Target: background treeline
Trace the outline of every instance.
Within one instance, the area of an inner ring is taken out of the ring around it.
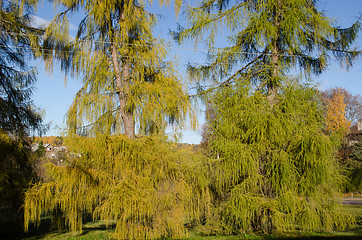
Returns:
[[[63,141],[64,141],[63,137],[57,136],[43,136],[41,137],[37,136],[30,139],[32,140],[29,140],[33,143],[37,143],[50,144],[54,147],[59,147],[63,145]]]
[[[177,13],[182,9],[188,20],[185,26],[171,33],[179,44],[190,38],[205,43],[209,49],[207,62],[203,65],[188,65],[188,72],[193,83],[178,78],[173,62],[164,60],[168,52],[163,41],[153,36],[153,28],[157,22],[157,16],[148,10],[149,1],[98,1],[60,0],[53,3],[63,6],[66,11],[59,13],[44,30],[32,27],[28,15],[36,7],[37,1],[1,1],[1,65],[1,122],[0,149],[2,171],[0,175],[1,209],[5,221],[14,212],[23,211],[25,230],[33,223],[37,225],[46,217],[52,220],[54,228],[64,228],[74,231],[82,231],[83,222],[90,217],[115,226],[113,238],[121,239],[184,238],[193,230],[207,235],[224,234],[239,234],[249,232],[266,233],[305,230],[325,231],[335,229],[342,230],[356,225],[356,217],[339,210],[341,190],[359,191],[361,187],[361,140],[351,147],[346,139],[350,127],[361,115],[361,97],[352,95],[342,89],[333,89],[321,93],[307,79],[326,70],[330,59],[334,58],[350,67],[361,52],[351,48],[360,29],[359,21],[345,29],[337,28],[316,6],[316,1],[302,0],[225,1],[207,0],[197,2],[194,7],[176,0],[174,4]],[[43,133],[46,128],[31,101],[32,84],[35,80],[35,70],[28,66],[27,58],[42,58],[49,66],[58,62],[64,72],[82,79],[83,85],[76,95],[66,117],[67,129],[63,138],[28,138],[36,132]],[[188,115],[192,126],[196,125],[195,105],[198,100],[206,106],[206,123],[200,148],[191,150],[169,140],[166,135],[166,127],[172,124],[176,132],[182,128]],[[45,160],[41,178],[35,172],[40,154],[30,152],[30,143],[41,142],[70,146],[69,154],[74,154],[59,166]],[[68,16],[80,11],[85,15],[74,38],[68,35]],[[230,44],[220,48],[213,47],[220,28],[226,28]],[[198,93],[188,93],[186,87],[196,82]],[[298,69],[301,77],[289,77],[291,69]],[[162,6],[170,1],[159,1]],[[13,51],[22,47],[25,51]]]

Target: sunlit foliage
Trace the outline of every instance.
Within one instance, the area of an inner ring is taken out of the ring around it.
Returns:
[[[361,179],[361,160],[358,156],[358,152],[360,148],[360,138],[355,133],[357,125],[350,127],[351,122],[355,122],[362,114],[362,99],[360,95],[353,95],[343,88],[333,88],[321,92],[325,106],[326,122],[326,132],[335,132],[344,135],[344,140],[339,148],[337,159],[344,170],[343,176],[344,175],[348,178],[344,185],[344,191],[351,192],[360,190],[362,184]]]
[[[345,95],[344,97],[343,93],[339,90],[335,91],[330,97],[325,99],[326,105],[326,131],[339,131],[343,133],[348,133],[351,122],[348,121],[345,116],[346,116],[346,106],[347,106],[344,101]]]
[[[225,0],[204,0],[197,3],[192,2],[186,11],[188,22],[185,28],[181,27],[178,31],[174,32],[174,36],[177,41],[181,42],[187,39],[195,39],[196,43],[206,43],[209,52],[206,64],[198,66],[190,65],[189,70],[190,76],[196,80],[204,80],[208,84],[213,81],[206,89],[211,90],[220,86],[231,84],[237,81],[244,81],[253,83],[267,95],[271,105],[279,87],[289,80],[287,76],[291,70],[296,70],[305,75],[319,74],[325,71],[331,58],[334,57],[343,64],[351,65],[360,52],[353,48],[353,42],[357,39],[357,35],[360,29],[360,25],[358,21],[350,27],[345,29],[334,27],[330,18],[324,16],[323,12],[316,9],[317,1],[311,0],[241,0],[237,1]],[[226,44],[216,42],[226,34]]]
[[[214,160],[212,171],[212,183],[211,188],[219,207],[215,214],[214,220],[210,220],[210,225],[218,224],[219,231],[229,233],[237,233],[249,231],[283,231],[296,229],[317,230],[343,229],[353,224],[353,218],[338,211],[336,197],[343,179],[339,171],[338,164],[334,156],[339,145],[341,135],[324,135],[324,118],[322,101],[315,89],[306,85],[294,84],[283,87],[274,106],[270,107],[263,93],[243,84],[231,87],[223,87],[214,94],[211,106],[214,114],[208,122],[208,128],[210,139],[207,147]]]
[[[186,225],[197,224],[207,213],[210,199],[207,187],[208,183],[206,176],[203,172],[202,157],[184,150],[178,150],[163,138],[157,137],[144,137],[132,140],[123,135],[109,137],[101,135],[93,138],[76,137],[68,140],[67,145],[73,146],[71,150],[76,155],[81,154],[81,157],[76,157],[68,162],[68,166],[60,167],[49,164],[49,179],[44,183],[34,185],[26,194],[24,209],[26,227],[32,221],[39,223],[43,214],[63,217],[67,226],[74,231],[80,231],[82,227],[82,218],[87,214],[91,214],[94,219],[101,219],[116,224],[114,237],[118,239],[152,239],[164,237],[181,238],[187,235]],[[60,224],[62,218],[55,219],[55,223]]]
[[[212,179],[213,200],[218,208],[206,225],[211,229],[228,233],[238,233],[248,231],[282,231],[296,229],[322,229],[343,228],[352,223],[353,219],[338,212],[334,198],[342,183],[342,177],[334,155],[342,139],[340,134],[331,133],[325,134],[325,122],[322,103],[319,93],[309,86],[300,85],[297,79],[304,79],[323,72],[327,67],[332,57],[349,67],[361,53],[352,47],[360,29],[360,22],[356,22],[350,27],[345,29],[334,27],[334,23],[317,8],[317,1],[307,0],[204,0],[188,7],[186,11],[188,22],[185,28],[181,27],[173,33],[176,40],[181,43],[187,39],[194,39],[196,43],[206,43],[208,50],[207,62],[202,65],[190,65],[188,70],[192,79],[205,82],[198,88],[208,105],[208,120],[204,137],[204,144],[209,153],[215,160],[211,169]],[[228,44],[216,43],[225,31],[227,35]],[[297,73],[293,78],[287,75]]]
[[[344,117],[345,115],[346,120],[353,124],[356,124],[358,120],[362,118],[362,96],[359,94],[353,94],[347,90],[343,88],[339,87],[335,88],[329,89],[322,91],[323,98],[324,97],[326,102],[334,98],[338,95],[342,95],[343,99],[343,103],[345,104],[345,112]]]
[[[72,155],[65,166],[48,165],[48,178],[29,189],[26,194],[24,207],[26,228],[32,222],[39,224],[42,216],[50,215],[58,226],[64,224],[73,231],[81,231],[84,216],[91,214],[94,220],[100,219],[116,225],[114,235],[118,239],[181,238],[187,236],[187,226],[207,234],[230,233],[236,234],[250,231],[271,232],[275,231],[344,229],[353,225],[354,218],[338,211],[336,197],[343,180],[334,156],[342,136],[333,131],[327,132],[321,97],[314,88],[287,77],[290,70],[296,66],[304,75],[319,74],[326,68],[330,54],[347,61],[348,67],[359,53],[350,49],[360,27],[358,21],[349,29],[334,28],[330,20],[314,7],[317,2],[305,0],[219,1],[214,0],[202,1],[198,8],[188,8],[189,28],[175,32],[175,38],[181,41],[187,38],[206,38],[210,51],[207,66],[190,66],[189,71],[196,80],[217,81],[206,94],[209,110],[205,139],[206,157],[175,146],[156,134],[164,132],[167,121],[181,123],[190,108],[189,101],[171,63],[163,62],[166,52],[164,46],[152,36],[152,30],[157,18],[146,10],[146,1],[98,1],[58,0],[68,9],[56,17],[48,29],[47,35],[60,39],[59,30],[67,21],[67,14],[81,9],[87,15],[80,24],[76,38],[68,46],[66,51],[55,51],[65,71],[83,76],[83,86],[76,96],[67,116],[71,136],[65,144],[71,147]],[[224,24],[231,33],[229,47],[212,49],[218,28]],[[135,136],[136,126],[141,134],[150,134],[153,136]],[[109,133],[125,133],[125,135],[109,135]],[[84,133],[84,124],[90,124]],[[91,137],[80,137],[83,133]]]
[[[190,102],[181,81],[179,80],[172,62],[167,62],[163,60],[166,56],[166,46],[164,42],[154,37],[152,31],[154,26],[157,22],[157,16],[146,9],[153,1],[116,0],[108,1],[81,1],[77,0],[67,1],[60,0],[54,2],[65,6],[66,10],[58,15],[48,27],[46,35],[50,38],[59,39],[61,51],[56,51],[57,59],[61,61],[61,66],[66,72],[83,77],[83,85],[77,94],[67,114],[67,123],[70,131],[80,134],[90,134],[95,132],[112,133],[123,133],[132,138],[134,137],[136,132],[144,134],[163,132],[168,123],[175,123],[181,127],[186,116],[190,111]],[[67,27],[69,13],[81,10],[85,13],[84,19],[79,23],[77,36],[66,46],[60,36],[68,36]]]

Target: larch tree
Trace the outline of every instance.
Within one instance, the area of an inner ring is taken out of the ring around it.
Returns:
[[[152,239],[173,238],[178,239],[185,238],[188,234],[187,226],[200,222],[208,212],[210,205],[210,197],[207,185],[207,180],[203,165],[203,155],[178,149],[175,144],[169,143],[165,137],[157,135],[140,137],[136,139],[131,139],[124,135],[98,135],[96,137],[86,137],[76,136],[66,139],[66,143],[74,154],[63,166],[56,166],[49,162],[47,166],[47,181],[34,184],[25,194],[24,212],[25,230],[32,223],[39,225],[44,214],[52,220],[55,228],[67,228],[81,233],[84,221],[87,216],[92,216],[94,221],[101,220],[108,225],[115,225],[113,239]]]
[[[174,38],[179,42],[190,38],[196,41],[204,40],[209,50],[207,64],[199,66],[189,65],[189,72],[192,77],[200,80],[217,81],[211,86],[220,86],[240,81],[247,81],[255,84],[257,88],[263,90],[267,96],[270,104],[273,103],[279,87],[288,80],[287,75],[293,70],[299,70],[307,76],[314,74],[319,74],[326,70],[331,57],[335,57],[342,63],[346,63],[348,67],[352,65],[353,61],[361,53],[351,48],[356,38],[361,25],[358,21],[348,28],[340,28],[332,26],[332,21],[317,9],[317,1],[313,0],[221,0],[203,0],[195,7],[189,6],[187,10],[188,24],[185,28],[180,26],[179,30],[174,32]],[[215,47],[215,41],[226,28],[228,36],[228,46],[219,48]]]
[[[212,217],[205,220],[205,231],[215,230],[220,232],[237,234],[250,231],[267,232],[301,229],[313,230],[340,229],[353,225],[353,218],[338,211],[336,196],[342,183],[342,177],[335,156],[342,136],[334,133],[325,134],[325,123],[322,100],[317,90],[299,79],[287,76],[293,71],[300,72],[305,78],[324,72],[332,56],[350,66],[360,52],[351,48],[361,27],[358,21],[347,29],[333,27],[332,21],[316,8],[317,1],[307,0],[203,0],[195,7],[190,7],[186,10],[189,22],[185,29],[181,27],[174,33],[174,38],[180,42],[190,38],[197,42],[204,40],[209,48],[207,64],[197,66],[189,65],[189,73],[193,79],[206,81],[207,86],[200,89],[207,101],[210,109],[207,120],[206,149],[211,158],[210,187],[213,194],[214,209]],[[218,48],[214,47],[221,30],[225,33],[226,28],[228,35],[228,46]]]
[[[152,30],[157,21],[157,16],[147,11],[148,1],[135,1],[131,0],[123,1],[116,0],[108,1],[81,1],[77,0],[67,1],[54,1],[65,6],[66,10],[56,16],[54,21],[49,25],[47,35],[56,38],[60,36],[57,30],[65,29],[61,26],[68,22],[67,15],[80,9],[84,12],[85,16],[79,25],[77,36],[56,55],[63,69],[69,73],[82,76],[83,80],[83,86],[77,94],[67,114],[67,123],[71,132],[78,133],[84,130],[96,131],[106,133],[123,133],[129,137],[134,138],[137,126],[139,134],[162,132],[168,123],[175,123],[181,125],[190,107],[188,96],[184,90],[184,86],[178,78],[172,63],[164,61],[167,52],[164,43],[153,36]],[[66,52],[64,48],[69,48]],[[89,128],[84,128],[85,124]]]
[[[34,184],[26,193],[24,207],[25,229],[32,222],[39,224],[42,214],[51,215],[56,226],[64,225],[73,231],[82,231],[83,217],[91,215],[94,220],[102,220],[116,225],[113,237],[117,239],[140,239],[181,238],[187,236],[187,226],[200,221],[207,212],[210,201],[205,176],[202,167],[203,156],[178,151],[162,134],[151,134],[163,131],[168,121],[181,124],[190,108],[188,96],[184,91],[182,83],[177,79],[171,62],[161,61],[166,53],[164,45],[152,36],[152,28],[156,21],[156,16],[146,11],[146,1],[120,0],[102,1],[60,1],[56,2],[62,4],[68,9],[58,15],[48,28],[46,35],[51,41],[48,47],[55,50],[56,58],[61,62],[63,69],[72,74],[81,74],[83,78],[83,86],[76,96],[67,116],[67,120],[71,133],[77,133],[65,139],[66,144],[75,155],[61,167],[48,164],[47,168],[49,172],[47,181]],[[77,37],[68,45],[62,36],[66,36],[68,30],[61,25],[67,22],[67,14],[82,8],[86,16],[80,23]],[[135,126],[139,127],[139,132],[152,135],[135,137]],[[90,124],[86,132],[87,137],[81,136],[83,124]]]

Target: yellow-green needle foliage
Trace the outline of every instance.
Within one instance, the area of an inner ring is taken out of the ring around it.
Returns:
[[[208,206],[210,206],[210,199],[207,188],[208,184],[205,175],[202,171],[202,158],[196,155],[192,156],[183,150],[179,151],[163,138],[155,137],[144,137],[132,140],[123,135],[109,137],[105,136],[98,136],[94,138],[86,138],[82,137],[72,138],[68,144],[75,146],[70,150],[75,153],[74,159],[69,162],[67,166],[59,167],[49,164],[49,179],[44,183],[36,184],[26,192],[24,209],[25,213],[25,227],[32,221],[39,223],[43,214],[63,217],[67,226],[74,231],[80,231],[82,227],[82,217],[91,214],[95,220],[100,219],[116,225],[114,237],[118,239],[155,239],[164,237],[181,238],[187,236],[187,230],[184,226],[196,223],[208,213]]]
[[[82,76],[83,80],[83,86],[77,94],[67,114],[67,123],[70,131],[74,133],[90,134],[95,132],[112,133],[123,133],[133,138],[137,129],[140,134],[163,132],[168,123],[175,123],[181,125],[190,109],[190,104],[182,82],[178,79],[172,62],[163,61],[166,55],[166,47],[164,43],[153,36],[152,30],[157,21],[156,16],[146,10],[150,1],[120,0],[96,1],[92,0],[83,1],[76,0],[60,0],[55,2],[64,5],[67,10],[57,16],[49,27],[47,34],[55,38],[59,35],[63,25],[67,23],[67,15],[80,9],[84,12],[85,16],[79,25],[77,37],[70,43],[67,51],[57,51],[57,57],[61,62],[63,69],[70,73]]]
[[[246,85],[241,84],[233,87],[223,87],[213,95],[208,122],[209,139],[208,148],[214,159],[211,188],[219,208],[215,213],[219,226],[219,231],[230,233],[237,233],[249,231],[261,231],[265,232],[301,229],[306,230],[318,230],[343,229],[353,225],[354,219],[338,211],[338,202],[336,198],[343,179],[337,162],[334,155],[338,147],[340,140],[337,136],[324,134],[324,117],[321,100],[316,90],[308,86],[297,84],[291,84],[282,88],[273,107],[270,106],[267,99],[261,91],[256,91]]]
[[[285,77],[292,70],[298,70],[306,75],[323,73],[332,57],[336,57],[341,63],[346,63],[348,67],[360,53],[353,48],[353,43],[357,38],[360,27],[359,21],[344,30],[333,26],[332,21],[316,8],[317,1],[313,0],[203,0],[195,7],[190,7],[186,10],[189,21],[188,25],[173,36],[181,42],[185,39],[190,38],[196,41],[205,40],[209,49],[208,64],[200,66],[189,66],[189,72],[195,79],[208,81],[213,80],[217,82],[216,86],[230,84],[239,81],[246,81],[254,83],[258,88],[263,89],[271,105],[277,93],[278,87],[282,85],[284,81],[289,81]],[[216,39],[222,34],[228,36],[227,45],[214,48]]]
[[[309,87],[291,84],[292,79],[287,77],[294,69],[298,74],[308,76],[322,73],[326,68],[332,56],[349,65],[361,53],[351,48],[361,27],[358,21],[349,28],[345,29],[334,27],[332,21],[316,8],[317,0],[203,0],[186,9],[188,20],[187,26],[174,33],[175,39],[180,42],[190,38],[206,43],[209,50],[207,64],[189,67],[190,76],[197,81],[203,80],[210,84],[204,92],[210,105],[205,142],[211,155],[215,158],[211,172],[213,176],[211,187],[214,195],[213,201],[218,208],[213,218],[208,220],[209,226],[220,231],[236,233],[247,231],[279,231],[297,229],[320,229],[343,228],[354,221],[349,217],[337,212],[333,198],[341,182],[338,166],[333,156],[340,139],[333,135],[329,136],[324,134],[324,122],[321,103],[315,90]],[[216,49],[215,43],[221,33],[228,36],[228,42]]]

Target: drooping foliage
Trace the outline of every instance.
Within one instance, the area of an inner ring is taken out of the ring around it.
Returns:
[[[64,5],[66,10],[58,15],[49,26],[47,36],[58,36],[63,25],[68,22],[67,15],[80,9],[86,14],[78,27],[77,37],[69,43],[67,52],[57,50],[57,56],[61,63],[64,70],[83,77],[83,86],[77,94],[67,114],[67,123],[71,132],[84,134],[84,130],[89,133],[99,132],[108,133],[123,133],[132,138],[134,137],[137,127],[140,134],[162,132],[168,123],[176,123],[181,125],[190,109],[189,99],[181,82],[178,78],[172,62],[163,61],[167,53],[164,42],[157,39],[153,36],[152,30],[157,21],[157,16],[146,10],[151,1],[118,0],[108,1],[81,1],[77,0],[69,1],[58,0],[54,2]]]
[[[219,232],[238,233],[248,231],[283,231],[297,229],[318,230],[343,229],[353,223],[353,218],[338,211],[338,202],[335,198],[342,183],[343,178],[339,171],[338,164],[334,156],[338,148],[340,135],[324,135],[324,118],[322,101],[315,89],[309,86],[300,84],[288,85],[282,88],[274,106],[270,107],[263,93],[245,84],[241,84],[233,87],[223,87],[213,95],[211,106],[213,117],[208,119],[209,139],[207,148],[214,159],[211,189],[218,204],[219,208],[215,213],[219,226]]]
[[[242,0],[238,1],[220,0],[203,0],[196,7],[190,6],[187,11],[188,25],[173,33],[175,38],[179,43],[187,39],[204,40],[209,50],[206,64],[198,66],[190,65],[189,70],[191,78],[204,81],[209,85],[200,89],[207,101],[209,118],[204,136],[204,141],[207,151],[215,160],[211,169],[212,179],[213,200],[218,208],[206,225],[221,232],[236,233],[247,231],[279,231],[295,229],[320,229],[343,228],[352,223],[353,219],[338,212],[334,198],[343,181],[334,155],[341,140],[341,135],[333,133],[325,134],[325,122],[322,103],[317,90],[302,84],[287,75],[293,71],[302,77],[323,73],[332,57],[350,66],[360,53],[351,47],[360,29],[359,21],[345,29],[334,27],[332,21],[316,8],[317,1],[307,0]],[[228,43],[220,43],[221,29],[225,35],[225,28],[228,35]]]
[[[1,1],[0,6],[0,77],[0,128],[4,131],[13,135],[22,136],[26,135],[33,131],[43,131],[43,127],[41,117],[34,106],[31,99],[32,89],[33,84],[36,79],[36,70],[28,65],[27,61],[39,53],[40,39],[43,32],[31,26],[28,10],[31,10],[33,4],[29,1],[21,1],[21,5],[18,1]]]
[[[88,123],[95,138],[74,136],[68,140],[74,154],[65,166],[48,165],[49,177],[45,182],[37,184],[27,191],[25,199],[25,225],[39,222],[42,215],[51,215],[57,224],[65,223],[72,231],[80,231],[85,215],[91,214],[95,220],[100,219],[116,224],[114,237],[120,239],[181,238],[187,234],[186,226],[198,226],[198,230],[215,233],[237,233],[249,231],[277,231],[297,229],[319,230],[336,228],[341,229],[352,225],[354,220],[349,216],[338,212],[335,196],[342,181],[334,155],[341,137],[337,134],[326,135],[322,103],[315,89],[298,83],[282,85],[291,81],[286,76],[291,67],[299,66],[303,73],[320,73],[326,66],[328,53],[351,60],[359,54],[348,50],[359,28],[358,22],[348,30],[337,30],[315,7],[315,1],[250,1],[203,1],[201,7],[190,9],[191,28],[180,32],[176,37],[181,40],[209,31],[211,47],[218,24],[225,19],[226,26],[237,33],[231,37],[231,46],[218,51],[210,50],[210,65],[190,68],[192,76],[207,80],[214,78],[217,87],[209,99],[211,116],[208,121],[206,148],[210,161],[204,161],[199,155],[177,150],[163,138],[155,136],[133,139],[136,125],[142,133],[162,132],[168,120],[181,122],[189,107],[189,102],[171,67],[161,61],[165,53],[150,32],[156,18],[147,12],[143,1],[57,1],[69,9],[58,16],[52,24],[60,29],[60,24],[67,22],[66,15],[81,8],[87,15],[79,26],[78,37],[70,44],[69,51],[59,51],[57,56],[64,68],[75,74],[82,73],[84,85],[77,95],[68,113],[68,122],[71,132],[82,133],[80,127]],[[97,135],[96,133],[125,133],[128,137],[121,135]],[[56,36],[55,32],[48,32],[48,36]],[[233,2],[237,5],[228,8]]]
[[[332,21],[316,8],[317,1],[311,0],[240,0],[236,1],[224,0],[203,0],[195,7],[189,6],[187,12],[188,21],[186,28],[180,27],[179,31],[174,32],[175,39],[180,42],[190,38],[196,41],[204,40],[209,50],[207,64],[199,66],[190,65],[189,70],[190,76],[198,80],[213,81],[210,89],[238,81],[245,81],[253,83],[268,95],[269,103],[272,104],[279,86],[283,85],[288,80],[287,76],[291,70],[296,70],[305,75],[320,74],[325,70],[332,56],[337,58],[341,63],[346,63],[349,67],[360,53],[351,47],[360,29],[360,25],[358,21],[349,28],[341,29],[332,25]],[[218,41],[217,46],[224,45],[220,47],[215,47],[215,43],[221,36],[221,30],[223,35],[227,34],[227,43]]]
[[[339,150],[338,159],[340,163],[344,168],[344,175],[348,178],[344,185],[344,189],[343,190],[347,193],[355,193],[361,192],[362,188],[362,139],[359,135],[352,132],[348,134],[345,138],[345,142],[341,146]]]
[[[73,231],[81,231],[83,216],[91,214],[94,219],[101,219],[116,225],[114,237],[118,239],[156,239],[164,237],[181,238],[187,235],[186,225],[198,223],[207,213],[206,209],[210,204],[210,199],[207,187],[208,183],[204,173],[202,173],[202,157],[178,150],[171,144],[166,142],[164,138],[156,137],[144,137],[132,140],[123,135],[109,137],[104,135],[93,138],[75,137],[66,144],[72,146],[71,152],[75,154],[73,159],[69,161],[67,166],[59,167],[49,164],[49,179],[44,183],[37,184],[27,191],[25,199],[25,223],[26,227],[32,221],[39,223],[42,214],[64,217],[66,225]]]

